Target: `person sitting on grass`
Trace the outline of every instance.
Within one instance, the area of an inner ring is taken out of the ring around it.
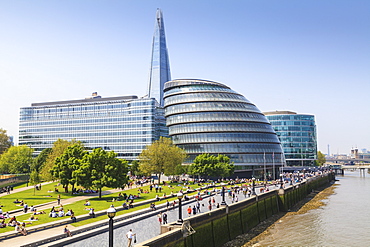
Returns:
[[[39,219],[36,217],[34,217],[34,214],[31,214],[29,219],[27,220],[32,221],[36,221]]]
[[[58,217],[64,217],[64,211],[59,211],[58,213]]]
[[[89,200],[86,200],[85,204],[83,205],[86,206],[90,206],[91,204]]]
[[[20,202],[17,198],[14,202],[13,200],[13,203],[21,203],[21,200]]]
[[[37,212],[36,209],[33,214],[36,215],[46,214],[46,212],[44,211]]]
[[[122,205],[123,209],[128,209],[128,207],[125,201]]]
[[[70,209],[69,208],[65,215],[66,216],[71,216],[72,213]]]
[[[71,213],[72,211],[71,215],[71,219],[73,223],[77,222],[77,219],[74,214],[72,210]]]
[[[0,223],[0,228],[2,228],[6,227],[5,219],[3,219]]]
[[[90,217],[95,218],[95,215],[94,208],[91,208],[89,212]]]

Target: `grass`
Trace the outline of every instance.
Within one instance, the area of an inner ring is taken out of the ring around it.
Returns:
[[[57,183],[50,183],[52,184],[43,185],[41,191],[36,191],[36,195],[33,195],[34,190],[32,189],[8,195],[0,198],[0,202],[4,204],[3,212],[10,211],[8,208],[21,208],[14,205],[13,201],[16,199],[22,199],[30,205],[36,205],[47,202],[54,201],[57,199],[57,195],[60,194],[62,199],[74,197],[80,195],[73,195],[61,192],[61,186],[57,186]],[[91,205],[90,207],[94,208],[95,212],[108,209],[112,204],[117,208],[122,206],[123,201],[118,201],[112,202],[112,198],[118,198],[118,194],[122,193],[137,195],[139,191],[139,187],[130,189],[107,195],[103,195],[102,198],[95,197],[89,198]],[[162,197],[164,193],[169,196],[172,191],[175,195],[181,189],[185,191],[188,187],[191,189],[195,189],[199,187],[198,184],[190,185],[184,188],[181,184],[175,183],[177,184],[170,184],[171,187],[166,186],[162,186],[162,190],[161,193],[156,193],[154,187],[152,192],[149,191],[149,185],[140,187],[143,191],[147,191],[150,193],[141,193],[139,198],[134,201],[135,203],[142,201],[155,198],[157,196]],[[84,205],[85,201],[84,200],[63,206],[66,213],[69,208],[73,210],[76,216],[88,214],[89,212]],[[38,225],[53,222],[62,219],[69,219],[69,217],[55,218],[48,217],[50,210],[45,210],[46,214],[37,215],[38,221],[33,221],[31,225]],[[76,227],[105,219],[107,215],[103,215],[73,223],[72,225]],[[150,207],[146,204],[144,205],[135,207],[130,209],[117,212],[117,216]],[[17,216],[17,220],[21,222],[30,218],[31,213]],[[14,230],[11,226],[4,228],[0,228],[0,233],[6,232]],[[158,202],[158,203],[163,204],[166,200],[173,201],[177,199],[176,197],[169,197]],[[54,191],[55,188],[59,188],[59,192],[47,192],[50,190]],[[189,195],[195,194],[198,192],[194,192]],[[104,188],[105,191],[110,188]],[[45,197],[47,196],[53,196],[51,197]]]
[[[43,185],[41,191],[36,191],[36,195],[33,196],[34,190],[32,189],[11,194],[0,198],[1,202],[4,206],[3,211],[5,212],[22,207],[17,206],[12,202],[16,199],[23,200],[30,206],[48,202],[56,200],[58,194],[61,194],[61,198],[64,199],[76,196],[77,195],[72,196],[69,194],[62,192],[47,192],[55,188],[58,183],[52,183],[47,185]],[[112,198],[118,198],[118,193],[123,193],[137,195],[139,187],[107,195],[103,195],[102,198],[95,197],[89,198],[92,207],[97,211],[106,210],[112,204],[116,207],[122,206],[123,201],[118,201],[112,202]],[[164,185],[161,193],[156,193],[154,189],[147,194],[142,192],[139,199],[135,199],[135,202],[138,202],[154,198],[156,195],[161,196],[165,193],[168,195],[173,191],[174,193],[183,188],[181,187],[172,185],[172,189]],[[73,210],[76,216],[86,214],[89,212],[84,205],[85,201],[84,200],[63,206],[66,213],[69,208]],[[37,225],[52,222],[58,220],[67,218],[68,217],[58,218],[49,218],[49,209],[45,214],[37,215],[38,221],[33,221],[31,225]],[[75,226],[83,225],[100,220],[100,217],[90,219],[75,223]],[[142,206],[120,212],[116,215],[118,215],[149,207],[146,205]],[[29,219],[31,213],[17,216],[17,221],[23,221]],[[0,228],[0,233],[14,230],[12,227]],[[140,188],[149,191],[149,186],[144,186]],[[56,187],[61,191],[61,185]],[[190,186],[190,188],[194,188],[194,186]],[[107,187],[103,190],[109,189]]]

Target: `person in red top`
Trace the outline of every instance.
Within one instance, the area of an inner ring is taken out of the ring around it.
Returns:
[[[189,218],[191,216],[192,210],[191,206],[189,206],[187,210]]]

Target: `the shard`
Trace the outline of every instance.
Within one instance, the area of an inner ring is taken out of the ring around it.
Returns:
[[[151,62],[149,82],[148,89],[148,98],[155,98],[162,107],[164,106],[163,95],[164,83],[171,80],[169,61],[168,53],[166,43],[164,25],[162,11],[158,8],[156,14],[155,31],[153,37]]]

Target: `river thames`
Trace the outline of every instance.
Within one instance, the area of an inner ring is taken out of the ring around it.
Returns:
[[[258,237],[256,242],[252,246],[344,246],[370,246],[370,174],[360,175],[359,171],[350,172],[346,171],[344,176],[338,175],[337,181],[333,186],[333,193],[328,195],[326,199],[322,200],[325,205],[307,211],[302,213],[294,214],[289,213],[276,222],[268,231]],[[327,189],[324,193],[328,190],[328,194],[331,189]]]

